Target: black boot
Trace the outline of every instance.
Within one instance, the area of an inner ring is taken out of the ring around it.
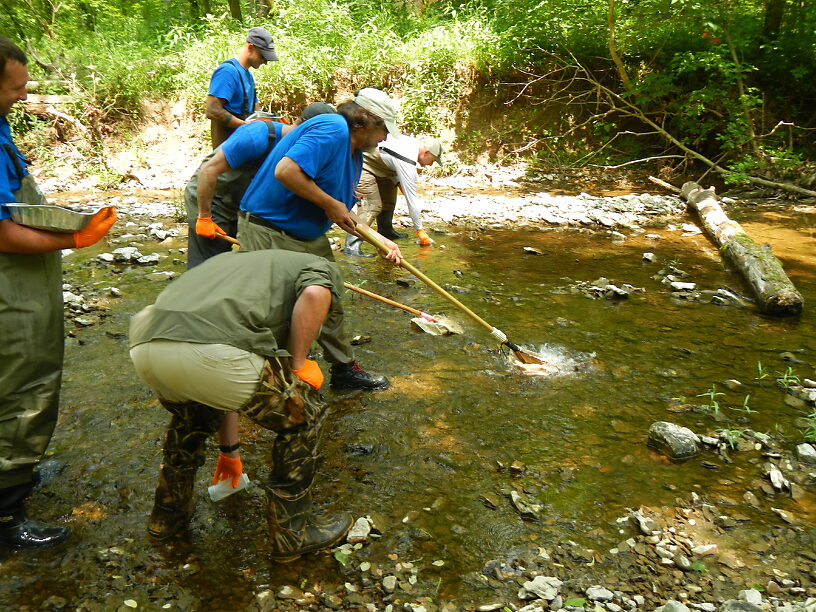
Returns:
[[[330,368],[331,375],[330,386],[334,389],[360,389],[370,391],[376,391],[388,389],[390,384],[387,378],[381,375],[376,375],[365,371],[358,365],[357,360],[347,364],[335,364]]]
[[[403,239],[408,237],[408,234],[399,233],[393,229],[393,210],[389,211],[384,211],[379,213],[377,217],[377,231],[386,238],[392,240]]]
[[[362,252],[361,247],[363,241],[355,236],[349,234],[346,236],[345,247],[343,253],[350,256],[367,258],[374,257],[374,254],[371,254]]]
[[[272,550],[271,555],[276,561],[284,563],[295,560],[304,554],[332,547],[341,541],[352,525],[352,517],[346,512],[322,515],[312,514],[312,505],[311,494],[307,491],[294,498],[289,498],[273,491],[268,491],[269,499],[269,531]]]
[[[54,527],[40,523],[28,518],[24,510],[20,509],[9,515],[0,516],[0,545],[16,549],[41,549],[56,546],[68,538],[70,534],[70,529],[62,527]]]

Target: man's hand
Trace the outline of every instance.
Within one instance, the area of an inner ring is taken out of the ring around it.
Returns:
[[[210,239],[214,239],[219,235],[227,236],[226,232],[215,223],[213,221],[211,216],[204,217],[200,216],[197,219],[195,228],[196,234]]]
[[[82,248],[90,246],[99,241],[110,229],[117,219],[116,207],[107,207],[97,212],[90,220],[84,229],[77,231],[73,233],[74,245],[77,248]]]
[[[385,253],[380,251],[380,255],[392,262],[396,265],[399,265],[402,258],[402,256],[399,248],[393,241],[383,238],[382,242],[389,252]]]
[[[240,457],[232,458],[220,453],[217,463],[213,479],[212,484],[216,484],[222,480],[231,479],[231,484],[232,488],[238,488],[242,471],[242,463]]]
[[[351,217],[346,207],[342,202],[335,200],[331,204],[323,207],[326,215],[329,220],[345,231],[353,234],[355,230],[355,223]]]
[[[301,380],[311,386],[315,389],[319,390],[322,385],[324,380],[324,376],[318,364],[312,360],[306,359],[303,366],[301,368],[292,370],[295,375]]]

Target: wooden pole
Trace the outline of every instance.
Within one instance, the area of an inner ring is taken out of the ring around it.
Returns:
[[[803,308],[803,299],[787,276],[780,262],[772,253],[769,245],[757,245],[738,223],[729,219],[719,204],[714,188],[704,189],[694,182],[687,182],[682,186],[681,193],[691,207],[697,211],[705,229],[717,244],[722,254],[745,278],[756,297],[759,309],[766,314],[779,315],[793,315],[801,313]]]

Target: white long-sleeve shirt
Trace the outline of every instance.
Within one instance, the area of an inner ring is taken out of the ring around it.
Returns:
[[[412,221],[417,229],[423,228],[420,216],[420,206],[416,189],[418,159],[420,146],[416,139],[407,135],[396,137],[389,134],[386,140],[379,143],[373,151],[364,153],[363,168],[379,178],[389,178],[396,184],[400,185],[405,198]],[[389,151],[401,156],[404,160],[392,155]]]

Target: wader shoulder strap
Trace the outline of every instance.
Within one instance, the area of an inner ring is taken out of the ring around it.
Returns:
[[[3,147],[8,155],[13,164],[19,180],[22,180],[25,175],[24,171],[21,165],[18,157],[12,146],[4,142]]]
[[[244,69],[235,58],[232,58],[226,62],[231,64],[237,69],[242,86],[243,101],[242,104],[242,112],[243,118],[247,117],[250,114],[249,105],[247,94],[247,90],[243,74]],[[255,91],[253,85],[252,90],[253,104],[254,106]]]
[[[379,147],[380,151],[386,153],[395,158],[412,165],[416,167],[417,163],[416,160],[412,160],[402,155],[401,155],[390,149],[385,147]]]
[[[264,121],[267,125],[268,131],[268,142],[267,147],[264,153],[262,160],[266,158],[271,151],[274,146],[276,142],[276,138],[274,122],[270,121]]]

